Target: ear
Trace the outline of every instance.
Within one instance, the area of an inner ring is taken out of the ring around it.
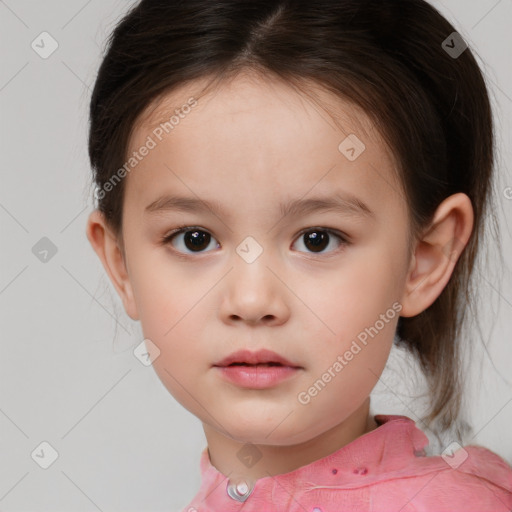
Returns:
[[[456,193],[445,199],[438,207],[431,223],[422,236],[421,240],[417,241],[415,250],[412,256],[410,265],[401,302],[403,308],[399,315],[404,317],[414,317],[429,307],[438,297],[449,281],[456,263],[470,237],[473,228],[474,216],[471,201],[465,193]]]
[[[103,265],[119,295],[123,302],[126,313],[134,320],[139,319],[132,288],[129,278],[126,266],[123,252],[120,248],[120,244],[116,237],[108,225],[103,214],[96,208],[90,215],[87,222],[86,233],[88,239]]]

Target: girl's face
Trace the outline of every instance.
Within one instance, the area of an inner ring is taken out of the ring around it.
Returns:
[[[141,321],[143,333],[161,352],[152,365],[171,394],[208,427],[241,442],[283,446],[309,441],[350,418],[366,400],[384,368],[392,344],[409,264],[407,246],[408,215],[391,157],[366,116],[352,106],[324,93],[341,122],[342,129],[318,106],[285,85],[240,75],[233,83],[188,104],[194,90],[189,86],[167,97],[161,109],[136,127],[130,142],[129,155],[136,151],[141,159],[128,173],[124,200],[123,233],[129,293],[123,298],[128,315]],[[231,353],[244,349],[251,351],[270,349],[299,367],[285,379],[263,388],[245,387],[227,380],[216,364]],[[198,202],[188,209],[171,208],[170,196]],[[162,239],[179,226],[191,226],[188,231],[163,244]],[[175,114],[174,124],[167,134],[160,126]],[[336,203],[337,207],[319,208],[320,201]]]

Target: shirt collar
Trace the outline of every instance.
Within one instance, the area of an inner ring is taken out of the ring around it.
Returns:
[[[414,421],[406,416],[398,415],[374,415],[378,427],[362,435],[336,451],[322,458],[300,467],[290,472],[261,478],[255,481],[253,488],[245,498],[270,496],[278,492],[293,492],[294,488],[298,488],[334,485],[338,487],[352,488],[367,484],[369,480],[387,479],[390,473],[401,470],[408,464],[408,460],[425,455],[425,448],[429,442],[427,436],[416,426]],[[213,500],[226,500],[226,504],[235,501],[244,501],[243,497],[236,498],[235,483],[230,481],[229,477],[218,471],[211,463],[207,447],[202,451],[200,463],[201,485],[197,498],[207,505],[209,497]]]

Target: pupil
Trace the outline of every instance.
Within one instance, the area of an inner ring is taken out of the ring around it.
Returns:
[[[313,231],[308,234],[304,235],[305,237],[305,245],[310,249],[315,252],[319,252],[325,248],[328,237],[326,233],[315,231]],[[311,245],[311,247],[308,246]]]
[[[209,244],[210,240],[210,236],[208,233],[200,231],[189,231],[185,233],[185,243],[188,249],[193,250],[199,250],[206,248]]]
[[[197,231],[189,231],[185,233],[185,243],[188,249],[195,251],[200,251],[208,247],[211,238],[209,234],[205,232],[195,230]],[[320,231],[314,231],[304,235],[305,245],[314,252],[320,252],[324,249],[328,242],[328,234]]]

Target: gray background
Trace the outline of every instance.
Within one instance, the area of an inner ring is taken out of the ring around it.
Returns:
[[[171,511],[186,506],[200,485],[199,456],[206,444],[201,424],[166,391],[151,367],[144,367],[132,352],[143,339],[139,325],[125,314],[121,302],[85,236],[85,222],[93,206],[86,146],[88,102],[107,35],[132,2],[108,0],[38,1],[0,0],[0,28],[2,63],[0,71],[1,149],[0,227],[1,231],[0,294],[1,345],[0,379],[0,511]],[[512,388],[510,383],[512,296],[510,269],[497,270],[490,247],[488,268],[482,271],[480,314],[486,346],[476,342],[470,377],[470,400],[465,409],[474,429],[467,441],[491,448],[512,463]],[[478,55],[485,70],[497,116],[499,156],[496,200],[502,231],[503,255],[510,260],[512,199],[506,197],[506,188],[512,186],[511,162],[512,76],[511,39],[512,0],[454,0],[432,3],[448,17]],[[375,390],[372,405],[373,413],[399,413],[418,419],[421,403],[412,391],[413,368],[403,363],[401,352],[393,351],[389,366]],[[30,46],[44,30],[59,43],[56,51],[45,60]],[[56,460],[45,470],[38,464],[51,453],[44,440],[59,454]],[[50,249],[45,263],[36,256],[43,248]]]

